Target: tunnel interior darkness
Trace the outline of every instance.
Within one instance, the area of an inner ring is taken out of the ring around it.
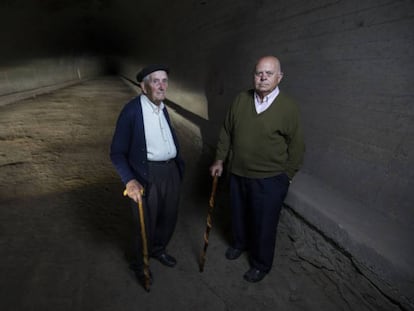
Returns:
[[[0,35],[2,42],[0,53],[0,97],[60,83],[85,79],[101,75],[120,75],[132,79],[143,63],[164,62],[172,67],[169,97],[176,111],[194,126],[193,138],[201,140],[201,152],[210,156],[214,149],[218,131],[227,108],[238,91],[251,87],[250,74],[256,59],[262,55],[275,54],[280,58],[285,75],[281,87],[296,98],[301,110],[307,148],[304,166],[298,177],[297,187],[292,187],[291,201],[304,213],[304,218],[321,226],[322,217],[312,212],[314,206],[323,205],[323,212],[341,215],[346,207],[354,208],[350,222],[363,232],[370,230],[365,222],[369,218],[375,223],[375,215],[398,228],[400,233],[384,231],[376,241],[397,245],[395,241],[407,241],[414,230],[414,162],[414,113],[412,85],[414,69],[414,2],[409,0],[393,1],[285,1],[257,0],[253,1],[217,0],[152,1],[114,0],[5,0],[0,3]],[[404,253],[412,255],[412,247]]]
[[[14,1],[4,1],[0,4],[1,12],[1,34],[4,44],[1,51],[3,64],[8,62],[34,58],[57,57],[64,55],[91,54],[99,57],[122,51],[126,48],[127,40],[121,36],[126,32],[118,30],[113,17],[111,17],[113,1],[56,1],[50,0],[38,2],[19,0]]]

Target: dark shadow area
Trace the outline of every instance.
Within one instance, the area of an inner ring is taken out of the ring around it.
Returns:
[[[53,57],[90,54],[99,56],[110,55],[124,52],[128,49],[126,34],[119,23],[115,22],[116,18],[112,16],[114,8],[112,1],[48,1],[35,2],[14,0],[16,1],[3,1],[0,5],[0,36],[2,40],[2,48],[0,52],[3,61],[19,60],[48,57]]]
[[[186,135],[193,135],[190,133],[182,133],[182,140],[184,143],[186,139],[193,140],[201,140],[202,144],[202,149],[200,155],[190,150],[187,151],[188,155],[186,161],[190,167],[193,167],[193,182],[191,191],[196,195],[201,195],[205,197],[210,195],[211,179],[209,172],[209,167],[212,163],[214,159],[213,150],[205,142],[206,137],[209,130],[210,123],[211,122],[183,108],[171,100],[167,99],[164,103],[181,116],[193,124],[197,126],[200,130],[201,137],[189,137]],[[199,158],[195,158],[196,155]]]
[[[119,184],[109,180],[101,183],[62,192],[58,192],[37,196],[26,196],[0,202],[1,234],[0,258],[2,258],[0,271],[2,276],[0,300],[3,310],[26,310],[34,308],[45,310],[59,310],[78,290],[79,283],[91,285],[86,291],[92,301],[98,298],[98,294],[102,289],[100,282],[108,276],[114,277],[118,273],[125,275],[128,268],[124,254],[130,235],[129,209],[127,200],[122,197],[121,188]]]

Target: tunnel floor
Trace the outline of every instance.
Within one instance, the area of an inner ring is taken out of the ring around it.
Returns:
[[[262,282],[254,284],[244,281],[242,276],[248,268],[247,256],[243,256],[235,261],[227,261],[224,256],[229,238],[229,226],[225,187],[220,183],[204,273],[199,273],[198,258],[203,244],[210,180],[207,172],[201,174],[190,145],[185,143],[188,138],[183,137],[183,156],[187,163],[187,174],[184,181],[178,224],[168,251],[178,259],[176,268],[168,268],[155,261],[149,261],[155,280],[149,294],[143,289],[128,266],[128,250],[130,221],[128,202],[122,195],[123,187],[109,160],[109,146],[118,113],[124,104],[136,94],[118,77],[104,77],[0,107],[0,267],[1,277],[0,310],[289,310],[369,310],[358,301],[346,302],[334,281],[322,270],[300,259],[283,225],[279,229],[273,270]],[[197,193],[193,188],[200,176],[204,176],[206,187]]]

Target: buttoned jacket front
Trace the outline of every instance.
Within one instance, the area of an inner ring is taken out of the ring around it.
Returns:
[[[141,100],[141,96],[137,96],[123,107],[118,119],[112,141],[110,153],[110,158],[121,178],[124,184],[133,179],[138,180],[145,188],[148,181],[148,165],[146,141],[145,137],[144,124]],[[170,128],[177,151],[177,156],[173,159],[176,163],[182,179],[184,170],[184,163],[181,157],[179,143],[175,132],[171,124],[170,117],[165,106],[163,112]]]

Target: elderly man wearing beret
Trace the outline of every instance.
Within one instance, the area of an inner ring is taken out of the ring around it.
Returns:
[[[137,202],[142,202],[146,223],[148,251],[150,256],[158,260],[165,266],[172,267],[176,266],[176,259],[167,253],[166,249],[176,226],[181,181],[183,176],[184,163],[180,155],[179,144],[164,103],[168,86],[168,67],[160,64],[153,64],[142,69],[137,75],[137,80],[143,92],[124,106],[118,118],[112,141],[110,153],[111,160],[126,187],[127,194],[131,200],[131,206],[134,222],[133,250],[134,258],[132,265],[135,269],[138,278],[141,284],[144,280],[141,231],[137,206]]]

